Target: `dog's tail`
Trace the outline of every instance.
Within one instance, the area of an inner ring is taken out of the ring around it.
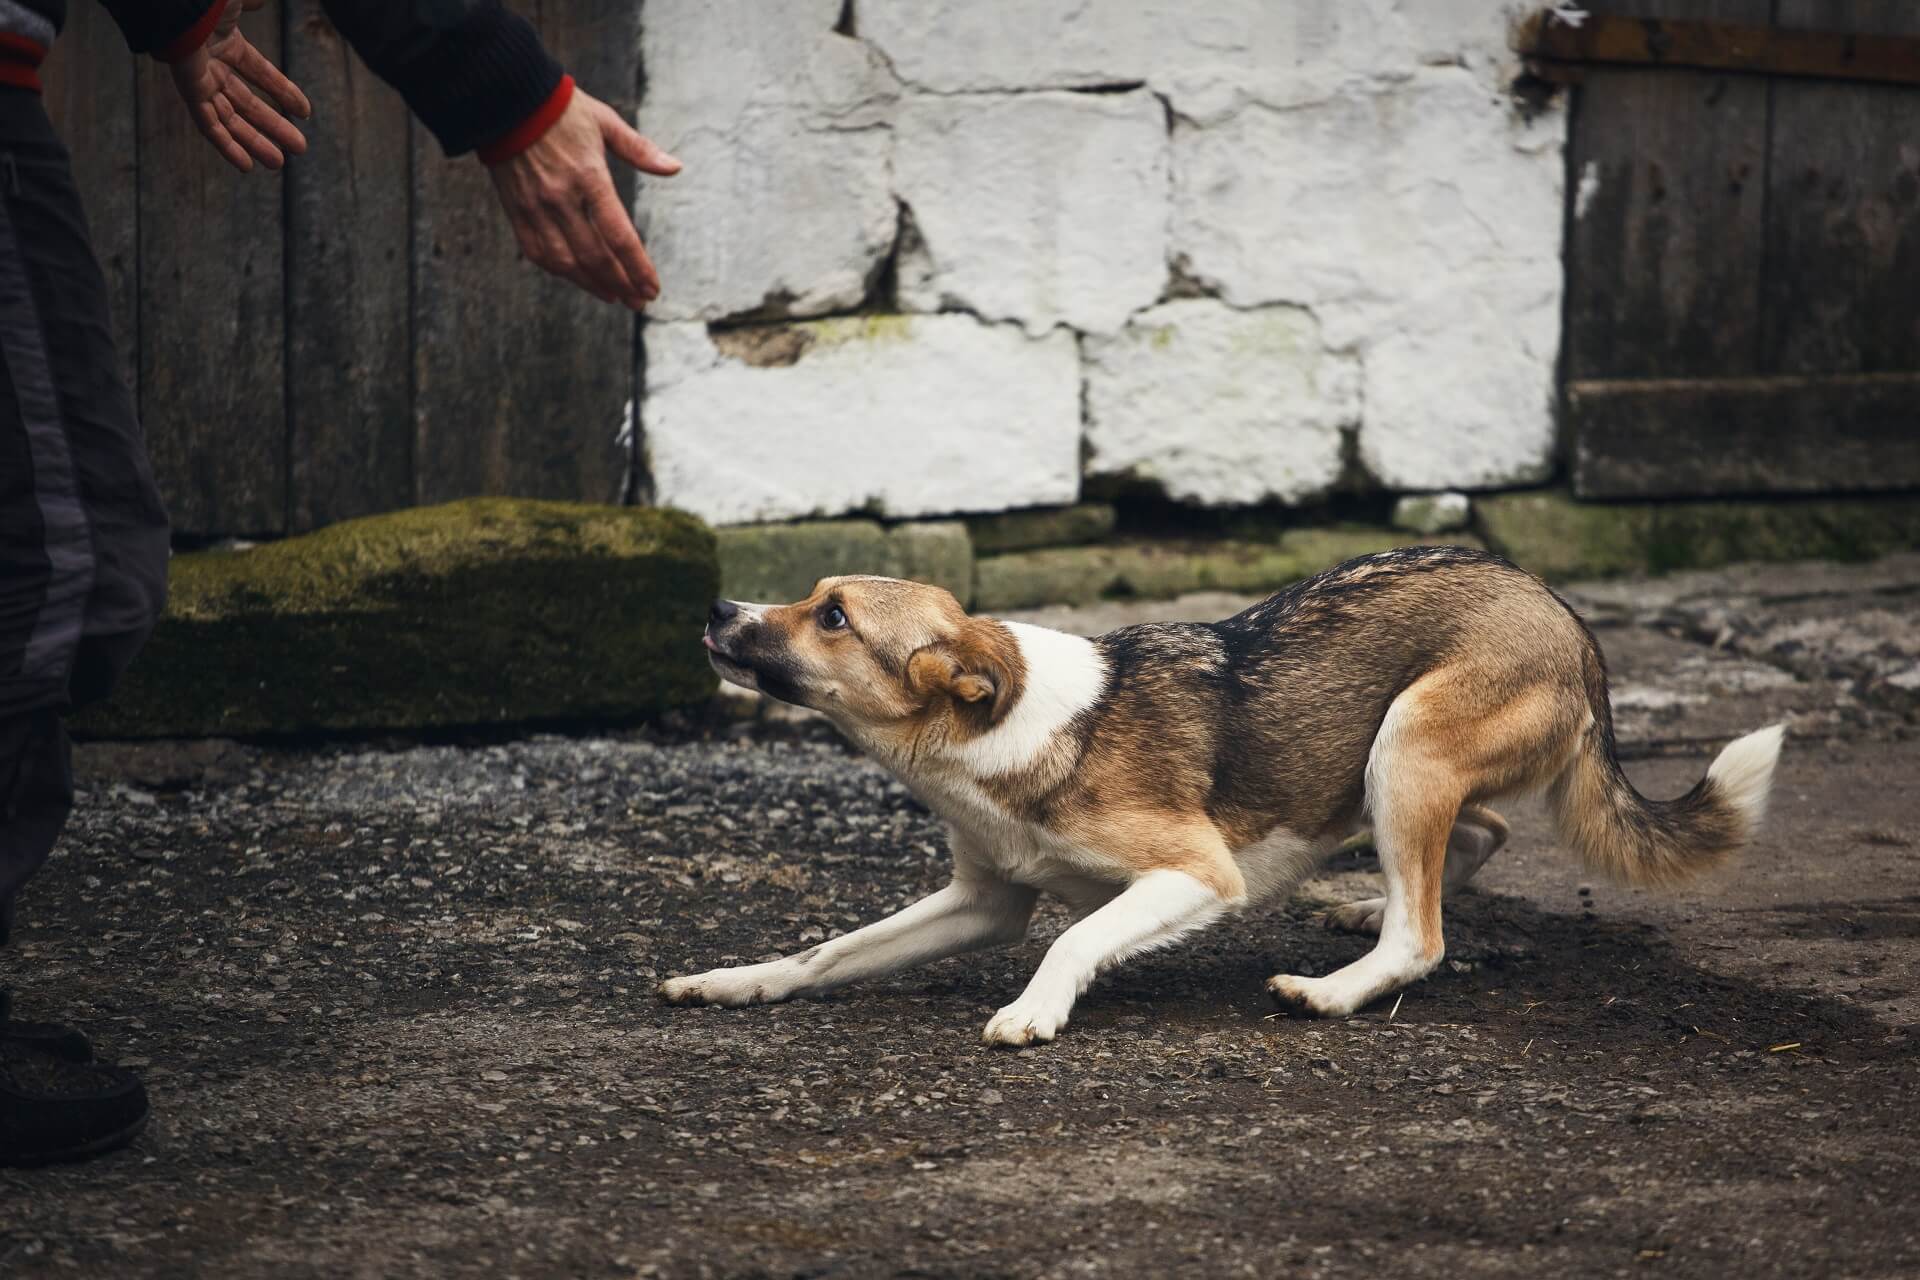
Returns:
[[[1684,795],[1671,801],[1651,800],[1639,794],[1621,770],[1616,753],[1603,669],[1590,685],[1595,720],[1571,762],[1550,786],[1547,794],[1562,836],[1590,867],[1628,885],[1669,886],[1682,883],[1724,862],[1753,838],[1762,821],[1786,726],[1779,723],[1736,739],[1719,753],[1702,779]]]

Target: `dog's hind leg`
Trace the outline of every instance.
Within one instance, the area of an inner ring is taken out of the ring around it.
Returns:
[[[1450,897],[1461,891],[1485,862],[1507,842],[1509,826],[1498,813],[1485,806],[1470,804],[1463,807],[1448,838],[1442,889],[1444,897]],[[1329,929],[1378,935],[1388,899],[1382,896],[1344,904],[1328,911],[1324,921]]]
[[[1277,1001],[1295,1011],[1340,1017],[1431,972],[1443,959],[1442,905],[1449,840],[1467,797],[1507,794],[1538,787],[1561,770],[1591,719],[1580,687],[1551,679],[1519,685],[1508,672],[1463,664],[1424,675],[1394,700],[1377,734],[1366,767],[1366,794],[1387,889],[1377,944],[1366,956],[1323,978],[1277,975],[1267,985]]]

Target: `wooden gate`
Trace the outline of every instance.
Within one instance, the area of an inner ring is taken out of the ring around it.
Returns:
[[[131,56],[101,5],[76,2],[46,69],[48,107],[69,146],[111,292],[117,339],[137,396],[159,480],[177,530],[188,535],[277,535],[378,511],[486,492],[615,502],[630,481],[630,456],[614,440],[634,382],[635,320],[522,263],[485,173],[472,157],[449,162],[392,91],[355,60],[314,0],[284,0],[247,19],[247,32],[311,97],[310,150],[281,175],[235,173],[193,132],[163,66]],[[629,0],[548,0],[518,4],[583,87],[629,112],[636,92],[638,5]]]
[[[1920,489],[1920,39],[1920,5],[1906,0],[1592,0],[1578,28],[1544,17],[1528,40],[1536,72],[1577,84],[1570,142],[1564,405],[1574,489],[1586,498]]]

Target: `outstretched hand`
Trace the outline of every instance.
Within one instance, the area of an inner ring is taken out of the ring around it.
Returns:
[[[598,298],[639,310],[659,295],[660,280],[612,180],[607,159],[608,151],[642,172],[666,177],[680,171],[680,162],[640,134],[610,106],[578,90],[558,120],[533,145],[489,170],[523,254],[542,268],[576,284]]]
[[[238,25],[243,12],[261,9],[267,0],[227,0],[210,38],[198,49],[171,67],[174,82],[198,130],[226,160],[243,172],[251,171],[256,161],[270,169],[282,168],[287,153],[298,155],[306,150],[305,138],[283,113],[307,119],[312,108],[301,90],[244,37]]]

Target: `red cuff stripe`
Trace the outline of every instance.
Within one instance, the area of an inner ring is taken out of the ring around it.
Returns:
[[[173,41],[154,52],[155,58],[164,63],[176,63],[186,58],[199,49],[210,37],[225,7],[225,0],[215,0],[192,26]]]
[[[7,60],[0,62],[0,84],[27,89],[38,92],[43,88],[36,68],[23,62]]]
[[[0,57],[15,62],[23,60],[33,66],[37,66],[43,61],[47,51],[45,47],[26,37],[10,32],[0,32]]]
[[[520,124],[494,142],[478,149],[477,154],[480,160],[489,167],[499,164],[521,153],[538,141],[558,120],[569,105],[575,89],[575,82],[569,74],[564,76],[547,100]]]

